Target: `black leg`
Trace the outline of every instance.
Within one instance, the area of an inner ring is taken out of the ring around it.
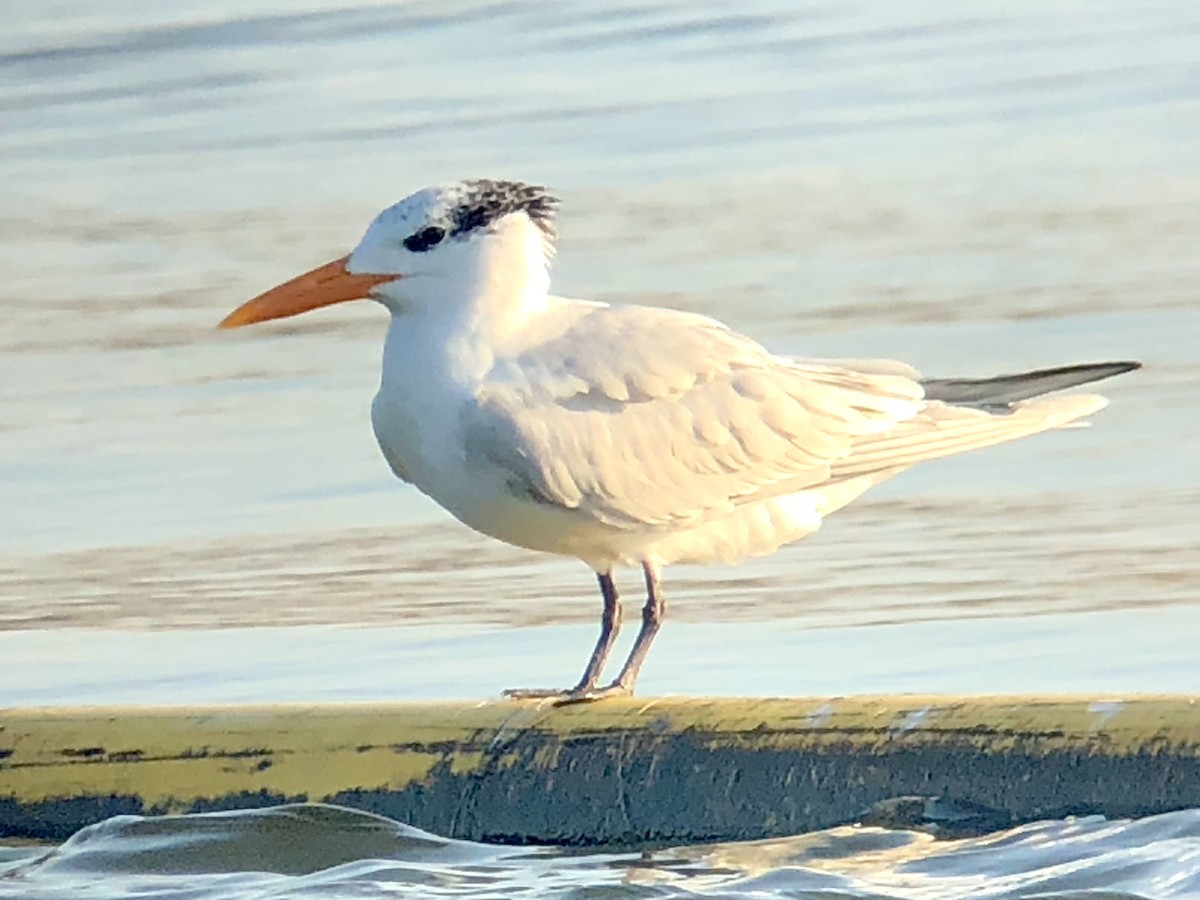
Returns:
[[[654,638],[660,629],[664,614],[665,604],[659,582],[658,566],[644,561],[643,567],[647,592],[647,599],[642,611],[642,624],[629,655],[616,680],[603,688],[576,689],[560,699],[559,703],[574,703],[632,694],[638,674]]]
[[[648,563],[643,563],[647,597],[642,613],[642,626],[624,666],[613,685],[622,687],[626,692],[631,693],[642,665],[652,642],[661,627],[665,609],[665,605],[660,586],[658,568]]]
[[[594,688],[599,679],[617,636],[620,628],[622,613],[618,592],[613,581],[611,571],[598,574],[598,580],[604,603],[601,622],[601,631],[590,659],[580,681],[572,692],[583,692]]]
[[[574,688],[562,690],[542,689],[511,689],[503,692],[505,696],[520,699],[555,698],[572,698],[586,694],[594,689],[617,637],[620,628],[622,613],[617,591],[610,572],[598,573],[598,580],[603,599],[603,607],[600,635],[580,681]]]

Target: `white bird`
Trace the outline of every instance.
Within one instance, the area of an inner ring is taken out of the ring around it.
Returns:
[[[356,298],[376,299],[392,314],[383,356],[381,385],[371,408],[375,436],[390,467],[469,527],[516,546],[580,559],[597,573],[603,599],[601,633],[580,682],[568,691],[507,691],[510,696],[552,696],[566,703],[630,693],[663,616],[660,569],[669,563],[731,561],[766,554],[817,530],[823,518],[913,464],[1068,425],[1107,405],[1097,394],[1037,399],[1040,395],[1139,368],[1133,361],[1078,365],[986,379],[923,380],[910,366],[892,361],[807,360],[778,356],[712,318],[670,309],[566,299],[548,293],[557,201],[544,188],[511,181],[471,180],[419,191],[378,214],[353,252],[251,299],[221,321],[225,329],[277,318]],[[622,616],[612,570],[623,563],[642,566],[647,592],[640,633],[615,681],[598,686]]]

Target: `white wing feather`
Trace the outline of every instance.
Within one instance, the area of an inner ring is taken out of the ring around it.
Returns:
[[[1015,402],[1002,413],[926,399],[916,371],[891,361],[792,360],[774,356],[752,340],[702,316],[649,307],[572,304],[544,318],[542,330],[500,357],[463,416],[467,466],[501,471],[512,495],[577,514],[589,523],[635,539],[632,544],[613,543],[590,562],[598,567],[649,552],[661,561],[734,559],[771,551],[816,529],[824,516],[852,501],[868,488],[921,461],[979,448],[1068,424],[1105,406],[1105,399],[1091,394]]]
[[[511,486],[540,501],[580,511],[609,526],[625,529],[686,527],[755,499],[827,483],[835,465],[849,457],[858,441],[886,433],[924,408],[922,389],[903,366],[877,363],[875,372],[855,371],[833,362],[784,360],[712,319],[676,311],[646,307],[594,305],[576,317],[558,334],[502,359],[481,386],[467,424],[467,450],[512,473]]]

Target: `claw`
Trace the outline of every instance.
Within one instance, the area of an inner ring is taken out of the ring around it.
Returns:
[[[540,699],[553,699],[556,706],[569,705],[591,702],[617,696],[630,696],[632,692],[631,688],[615,682],[603,687],[578,687],[571,689],[509,689],[502,692],[504,697],[517,700]]]
[[[532,699],[563,698],[575,692],[574,691],[563,689],[506,689],[501,693],[505,698],[521,700]]]
[[[578,689],[566,692],[556,701],[556,706],[569,705],[591,702],[613,697],[624,696],[629,696],[633,693],[630,687],[615,682],[606,686],[598,688]]]

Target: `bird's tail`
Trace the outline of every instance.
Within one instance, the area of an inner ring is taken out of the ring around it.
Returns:
[[[832,464],[829,481],[818,493],[818,510],[823,516],[845,505],[872,486],[923,461],[983,448],[1043,431],[1073,426],[1108,403],[1100,395],[1074,395],[1036,400],[1043,394],[1095,381],[1140,368],[1137,362],[1113,362],[1062,367],[983,379],[934,379],[921,382],[926,392],[927,405],[915,418],[899,423],[885,433],[865,436],[856,441],[849,456]]]
[[[856,441],[850,455],[831,466],[831,478],[838,480],[881,474],[887,477],[916,463],[983,448],[1048,430],[1070,426],[1107,405],[1106,397],[1088,394],[1022,401],[1004,407],[1000,414],[981,406],[932,401],[914,418],[898,424],[886,433],[866,436]]]
[[[979,379],[930,379],[921,381],[927,399],[959,406],[966,406],[995,412],[1010,408],[1012,404],[1048,393],[1104,379],[1140,368],[1141,363],[1130,361],[1110,362],[1073,365]]]

